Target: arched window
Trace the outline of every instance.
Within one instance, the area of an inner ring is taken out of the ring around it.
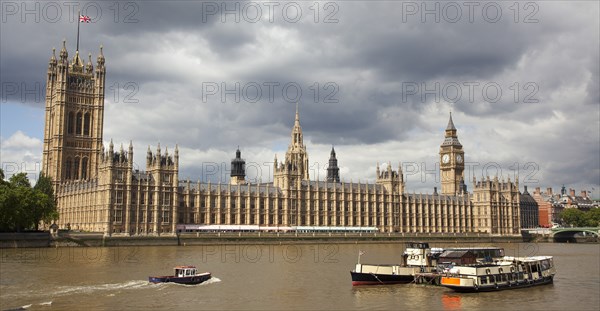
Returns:
[[[81,112],[79,112],[78,114],[77,112],[76,127],[76,134],[81,135],[82,133],[82,122],[83,117]]]
[[[87,179],[88,167],[88,159],[89,158],[86,157],[82,158],[81,169],[81,179]]]
[[[74,132],[75,121],[74,118],[74,114],[73,112],[69,112],[68,117],[67,128],[68,134],[73,134]]]
[[[79,157],[75,157],[73,168],[73,179],[75,180],[79,179],[79,175],[80,159]]]
[[[65,180],[67,180],[71,179],[72,167],[72,160],[69,158],[68,157],[65,163],[65,177],[64,175]]]
[[[84,117],[83,130],[83,135],[89,136],[90,134],[90,113],[88,112],[89,113],[85,113]]]

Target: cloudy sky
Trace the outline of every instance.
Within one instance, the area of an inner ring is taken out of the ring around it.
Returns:
[[[595,197],[600,197],[600,174],[599,5],[597,1],[487,2],[388,1],[304,2],[254,1],[204,2],[186,1],[116,2],[2,2],[0,59],[2,92],[0,162],[7,175],[23,170],[33,175],[40,169],[44,120],[45,74],[53,46],[59,51],[65,37],[70,58],[75,52],[78,8],[93,20],[88,24],[81,24],[80,53],[95,59],[102,43],[107,67],[104,142],[134,143],[136,165],[145,168],[145,150],[160,143],[163,151],[180,145],[180,179],[226,181],[230,161],[238,145],[247,162],[249,179],[272,180],[271,163],[276,153],[282,159],[289,142],[296,101],[312,168],[311,178],[324,180],[330,148],[334,144],[344,181],[375,181],[375,164],[391,162],[395,169],[402,162],[409,192],[430,192],[439,184],[439,151],[450,110],[466,155],[468,180],[486,175],[520,179],[520,186],[566,188],[593,190]]]

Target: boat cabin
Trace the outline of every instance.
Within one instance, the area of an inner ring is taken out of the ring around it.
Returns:
[[[432,261],[432,257],[431,250],[428,243],[420,242],[408,242],[405,244],[406,248],[402,256],[403,264],[405,266],[417,266],[421,267],[430,266],[436,266]]]
[[[176,267],[175,268],[175,277],[182,277],[195,276],[197,271],[195,266],[178,266]]]
[[[439,255],[438,263],[450,263],[456,265],[468,265],[477,263],[477,258],[475,254],[468,250],[463,250],[459,251],[445,251]]]

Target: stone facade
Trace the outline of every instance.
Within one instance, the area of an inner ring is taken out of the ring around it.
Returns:
[[[303,226],[357,228],[372,227],[382,232],[431,233],[458,233],[479,232],[495,234],[519,234],[520,220],[518,182],[491,180],[473,181],[473,194],[469,193],[464,182],[464,152],[451,116],[440,148],[442,193],[420,194],[406,192],[402,166],[394,170],[389,162],[383,169],[377,164],[376,183],[346,182],[340,176],[335,152],[332,147],[326,181],[309,180],[309,161],[297,108],[288,149],[283,160],[274,159],[273,182],[248,183],[245,179],[245,163],[238,148],[232,162],[231,179],[227,185],[179,180],[179,154],[177,145],[172,155],[158,147],[154,153],[148,146],[145,171],[133,170],[133,143],[129,143],[127,151],[121,146],[117,152],[111,140],[107,151],[102,144],[105,66],[101,48],[94,71],[90,60],[84,68],[77,52],[70,63],[63,43],[59,61],[52,55],[48,72],[43,172],[54,179],[60,219],[58,225],[81,230],[103,232],[107,235],[167,235],[176,233],[178,226],[231,225],[251,225],[274,228]]]

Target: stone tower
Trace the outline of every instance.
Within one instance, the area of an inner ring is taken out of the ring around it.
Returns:
[[[153,183],[148,190],[148,198],[150,218],[154,220],[150,222],[153,226],[151,230],[153,234],[161,234],[167,232],[176,233],[176,225],[179,220],[177,209],[179,204],[177,194],[179,182],[179,150],[177,145],[175,146],[174,155],[170,155],[166,147],[163,154],[161,150],[160,144],[158,144],[156,152],[153,154],[148,146],[146,158],[146,172],[151,176]]]
[[[388,162],[386,170],[381,171],[380,168],[379,163],[377,163],[376,170],[376,184],[383,185],[387,192],[397,194],[403,194],[404,192],[405,183],[402,168],[400,163],[397,171],[393,170],[390,162]]]
[[[236,151],[236,156],[231,162],[230,184],[235,185],[245,184],[245,160],[241,158],[241,152],[238,147]]]
[[[328,182],[332,182],[339,183],[340,181],[338,162],[337,160],[335,151],[333,145],[332,148],[330,155],[329,162],[327,170],[327,180]]]
[[[457,135],[457,131],[454,125],[451,114],[445,133],[445,137],[444,141],[440,147],[440,164],[441,186],[441,194],[446,195],[457,195],[467,191],[464,185],[464,178],[463,174],[464,170],[464,152],[462,146],[459,141]]]
[[[287,188],[292,188],[297,186],[303,180],[309,180],[309,166],[308,155],[306,151],[306,147],[303,143],[303,135],[299,119],[298,106],[296,106],[295,123],[291,135],[291,141],[285,156],[285,160],[278,164],[277,157],[275,157],[274,164],[274,185],[278,187]]]
[[[89,53],[87,65],[80,58],[79,51],[75,51],[74,57],[69,61],[65,40],[62,47],[57,60],[54,49],[50,60],[47,74],[46,93],[45,123],[43,152],[42,173],[52,179],[55,185],[68,180],[87,180],[97,177],[100,152],[102,147],[103,129],[103,119],[106,69],[102,46],[98,55],[95,70],[92,64],[92,57]]]

